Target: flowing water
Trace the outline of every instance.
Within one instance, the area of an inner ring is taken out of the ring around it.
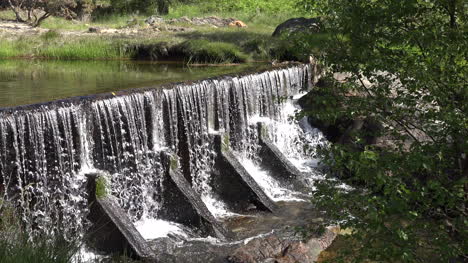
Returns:
[[[299,200],[294,190],[286,188],[258,167],[259,140],[256,123],[261,120],[267,124],[269,136],[282,152],[306,174],[304,180],[312,182],[316,175],[313,169],[316,148],[324,143],[323,136],[311,127],[292,118],[296,109],[295,99],[308,88],[311,75],[309,65],[301,65],[241,76],[226,77],[173,85],[169,88],[154,88],[135,90],[114,95],[110,94],[70,100],[22,108],[0,110],[0,170],[1,188],[7,197],[15,201],[30,234],[59,234],[70,240],[84,236],[89,225],[86,216],[88,212],[86,187],[87,179],[85,175],[91,171],[99,171],[107,174],[112,193],[143,235],[150,240],[171,233],[183,236],[184,229],[173,222],[161,221],[159,214],[164,203],[164,165],[159,154],[165,152],[176,154],[180,160],[180,167],[192,186],[213,214],[219,218],[235,216],[213,192],[211,181],[217,153],[214,148],[213,135],[219,132],[227,137],[231,147],[270,197],[274,200]],[[149,231],[156,228],[164,228],[168,231]]]

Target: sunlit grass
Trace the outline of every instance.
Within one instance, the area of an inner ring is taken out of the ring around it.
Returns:
[[[13,20],[15,19],[15,15],[14,14],[10,9],[5,9],[7,10],[0,10],[0,19],[7,20]]]
[[[286,3],[279,0],[266,1],[262,0],[257,2],[247,1],[233,2],[209,0],[205,2],[199,2],[195,4],[176,4],[172,6],[169,15],[164,16],[165,19],[178,18],[183,16],[194,17],[217,16],[223,18],[233,18],[240,19],[249,26],[245,28],[229,27],[215,27],[208,25],[199,26],[186,23],[176,23],[167,26],[178,26],[192,29],[185,32],[177,32],[165,31],[163,27],[157,35],[144,33],[131,38],[118,35],[106,37],[102,34],[65,34],[65,31],[86,31],[90,27],[113,28],[118,29],[128,27],[142,28],[146,26],[144,21],[150,15],[109,13],[104,12],[99,15],[95,14],[90,22],[81,22],[52,17],[44,21],[40,28],[46,28],[52,30],[37,36],[31,36],[27,38],[7,43],[0,43],[0,58],[23,57],[37,57],[59,59],[123,59],[134,58],[134,52],[144,45],[151,45],[153,54],[138,57],[138,59],[156,59],[160,57],[158,46],[172,50],[178,55],[177,59],[195,63],[221,63],[242,62],[251,60],[262,61],[275,59],[282,60],[302,60],[306,57],[302,49],[297,49],[290,39],[279,39],[271,36],[277,25],[292,17],[296,17],[304,15],[294,8],[294,1]],[[11,11],[2,11],[0,17],[9,17],[13,15]],[[314,35],[311,40],[317,38],[320,42],[321,35]],[[262,8],[249,8],[257,6]]]
[[[110,40],[102,38],[97,38],[93,39],[80,39],[60,44],[48,45],[40,48],[37,54],[40,57],[59,59],[112,59],[125,58],[125,54],[121,52],[117,44],[113,44]]]
[[[5,58],[14,57],[19,55],[22,53],[15,47],[15,43],[13,41],[9,41],[3,40],[1,41],[0,42],[0,58]]]

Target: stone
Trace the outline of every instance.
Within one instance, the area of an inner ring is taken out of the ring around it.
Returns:
[[[269,262],[282,263],[310,263],[316,261],[320,252],[327,248],[332,242],[337,235],[333,229],[327,229],[321,236],[311,238],[307,241],[304,241],[289,237],[283,237],[276,235],[272,235],[266,238],[254,240],[245,245],[240,247],[234,251],[232,255],[228,258],[228,262],[233,263],[255,263],[260,262],[265,263]]]
[[[247,25],[243,22],[239,20],[235,20],[237,21],[234,21],[230,23],[229,24],[230,27],[241,27],[239,28],[247,27]]]
[[[184,16],[180,18],[179,19],[180,22],[190,23],[193,21],[186,16]]]
[[[90,27],[88,30],[89,33],[100,33],[103,31],[98,27]]]
[[[164,18],[157,16],[151,16],[147,18],[144,22],[149,25],[152,25],[164,23]]]
[[[297,32],[306,32],[315,33],[319,32],[321,28],[320,19],[318,18],[311,18],[309,19],[301,17],[302,18],[293,18],[286,21],[279,25],[275,30],[272,36],[277,37],[281,36],[281,35],[286,33],[289,34]]]

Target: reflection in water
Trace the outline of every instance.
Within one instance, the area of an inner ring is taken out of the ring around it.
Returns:
[[[224,74],[231,74],[266,66],[261,64],[248,64],[233,66],[189,67],[177,63],[166,64],[146,62],[122,61],[73,61],[29,60],[0,60],[0,108],[44,102],[77,96],[81,96],[155,85],[166,83],[203,79]]]

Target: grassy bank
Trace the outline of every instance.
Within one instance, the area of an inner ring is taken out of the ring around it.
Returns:
[[[49,31],[36,35],[3,37],[0,41],[0,59],[21,57],[26,58],[75,59],[91,60],[102,59],[180,60],[189,63],[240,63],[252,61],[293,60],[305,60],[307,56],[294,44],[288,39],[270,37],[277,25],[289,18],[303,15],[295,7],[295,1],[284,2],[279,0],[267,1],[240,1],[236,4],[226,1],[209,1],[191,4],[180,4],[172,6],[168,15],[164,16],[165,19],[177,18],[182,16],[195,17],[217,16],[226,18],[231,17],[244,21],[249,27],[242,28],[199,26],[184,24],[175,24],[171,26],[183,27],[189,29],[184,32],[161,31],[156,34],[144,34],[147,27],[144,22],[148,15],[125,14],[103,14],[93,18],[91,22],[86,22],[71,21],[56,17],[50,17],[40,27]],[[135,35],[115,34],[85,34],[89,27],[96,27],[112,29],[124,29],[129,28],[143,31]],[[12,11],[4,10],[0,12],[0,19],[14,19]]]
[[[64,35],[58,31],[49,31],[38,36],[22,37],[0,41],[0,58],[39,58],[62,59],[81,59],[85,60],[104,59],[132,59],[155,60],[179,60],[189,63],[240,63],[252,61],[289,60],[304,60],[307,56],[294,43],[285,39],[273,38],[267,33],[257,32],[231,28],[219,29],[202,28],[188,33],[163,33],[156,38],[138,37],[133,38],[101,35],[70,36]]]

